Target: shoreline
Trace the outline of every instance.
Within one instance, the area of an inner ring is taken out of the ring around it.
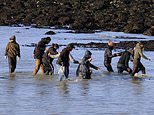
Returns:
[[[73,44],[77,47],[88,48],[99,48],[97,49],[106,48],[107,47],[107,43],[102,43],[104,42],[100,43],[91,42],[89,43],[71,43]],[[115,44],[114,47],[116,49],[124,49],[128,47],[133,48],[134,48],[136,44],[138,41],[121,41],[117,43],[113,43]],[[144,45],[144,50],[147,51],[154,51],[154,40],[150,40],[148,41],[142,41]],[[36,43],[33,43],[29,44],[21,45],[24,47],[35,47],[36,45]],[[59,44],[59,46],[65,46],[67,45]]]

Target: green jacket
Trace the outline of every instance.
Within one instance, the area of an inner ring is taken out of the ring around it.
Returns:
[[[135,48],[134,49],[134,61],[142,59],[141,58],[141,57],[147,60],[150,59],[144,55],[143,52],[142,48],[141,48],[139,43],[137,43]]]
[[[20,57],[20,47],[18,43],[16,42],[9,42],[6,47],[5,54],[5,56],[12,57],[16,57],[16,56]]]

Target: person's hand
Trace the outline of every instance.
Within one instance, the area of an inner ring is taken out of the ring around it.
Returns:
[[[5,59],[7,59],[7,56],[5,56]]]
[[[148,58],[148,61],[150,61],[152,60]]]
[[[79,64],[79,61],[75,60],[74,63],[75,64]]]
[[[97,70],[100,70],[102,68],[98,67],[97,66]]]
[[[133,62],[133,59],[129,60],[132,62]]]
[[[119,56],[120,56],[120,53],[117,53],[114,55]]]

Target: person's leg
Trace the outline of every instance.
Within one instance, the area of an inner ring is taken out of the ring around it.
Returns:
[[[132,73],[132,69],[129,67],[125,70],[130,74]]]
[[[123,73],[123,71],[122,67],[117,67],[118,73]]]
[[[49,74],[52,75],[54,74],[54,67],[52,63],[50,63],[50,70]]]
[[[58,76],[58,80],[61,81],[62,81],[63,75],[64,77],[64,66],[59,66]]]
[[[92,70],[91,72],[91,70],[87,72],[86,75],[85,79],[91,79]]]
[[[137,74],[139,71],[138,72],[139,68],[138,69],[139,65],[138,61],[134,61],[136,62],[133,62],[133,70],[131,75],[134,76],[136,72]]]
[[[142,74],[146,74],[145,68],[141,62],[139,63],[139,67],[142,72]]]
[[[41,66],[42,74],[46,73],[45,72],[44,66],[41,62],[40,68]]]
[[[64,73],[65,79],[68,79],[69,71],[69,66],[65,66],[64,69]]]
[[[36,63],[35,68],[33,72],[33,75],[36,75],[39,70],[39,69],[41,65],[41,60],[40,59],[36,59],[35,63],[35,65]]]
[[[12,73],[12,63],[13,61],[11,57],[8,57],[9,70],[9,73]]]
[[[12,70],[10,71],[14,72],[15,71],[17,62],[16,57],[13,57],[12,60]]]
[[[114,72],[111,65],[110,64],[107,66],[107,70],[110,72]]]

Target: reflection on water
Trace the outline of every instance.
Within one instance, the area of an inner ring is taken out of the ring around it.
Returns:
[[[92,115],[96,114],[114,115],[153,115],[154,113],[153,106],[154,108],[153,89],[153,85],[154,81],[147,79],[132,79],[129,75],[125,74],[126,75],[120,75],[115,73],[111,74],[103,74],[99,73],[94,75],[92,80],[67,81],[58,82],[56,75],[52,76],[39,75],[35,77],[30,74],[32,73],[26,72],[18,72],[14,74],[2,73],[0,80],[0,113],[3,115],[8,115],[11,111],[11,115],[25,115],[29,114],[38,115],[62,115],[75,114],[73,115],[83,114],[87,115],[88,114]]]

